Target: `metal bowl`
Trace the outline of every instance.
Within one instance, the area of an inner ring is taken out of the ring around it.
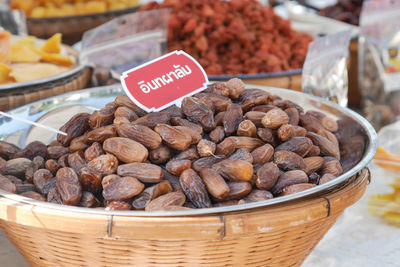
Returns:
[[[211,214],[238,211],[268,206],[315,196],[338,188],[363,169],[372,159],[377,149],[377,138],[375,130],[365,119],[358,114],[348,109],[316,97],[288,90],[262,86],[249,85],[248,88],[258,88],[279,96],[285,99],[291,100],[302,106],[306,110],[312,109],[321,111],[335,119],[349,119],[361,127],[365,135],[366,142],[363,156],[360,162],[351,169],[335,179],[322,185],[297,193],[268,200],[240,205],[179,211],[156,211],[152,212],[138,211],[109,211],[60,205],[38,201],[0,190],[0,196],[26,203],[62,210],[98,214],[133,216],[170,216]],[[115,96],[123,93],[121,86],[110,86],[70,93],[42,100],[10,111],[13,115],[33,121],[40,122],[50,127],[57,128],[66,122],[73,115],[80,112],[95,110],[114,100]],[[0,122],[0,137],[4,140],[24,147],[27,143],[37,140],[47,143],[54,139],[55,135],[44,130],[13,120],[2,118]]]

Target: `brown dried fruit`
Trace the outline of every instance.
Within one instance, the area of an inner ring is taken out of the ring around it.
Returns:
[[[121,178],[120,176],[115,174],[111,174],[106,176],[101,180],[101,184],[103,189],[109,185],[109,184],[118,179]]]
[[[25,197],[26,197],[40,201],[42,201],[46,202],[46,198],[40,194],[36,192],[30,191],[26,192],[24,192],[19,195],[21,195]]]
[[[141,144],[135,141],[128,138],[122,137],[113,137],[108,139],[104,141],[103,146],[103,150],[114,155],[121,161],[125,163],[139,162],[143,162],[147,159],[148,155],[148,150]]]
[[[210,141],[205,139],[201,139],[197,145],[197,150],[200,157],[208,157],[214,155],[214,154],[216,150],[216,144]]]
[[[64,135],[58,134],[57,137],[57,141],[64,146],[68,146],[72,139],[73,139],[82,135],[90,128],[89,124],[89,120],[90,114],[86,113],[79,113],[71,118],[71,119],[60,128],[60,131],[64,132],[68,135]]]
[[[284,170],[295,170],[297,169],[302,170],[306,170],[307,167],[305,163],[303,158],[297,154],[293,152],[287,151],[276,151],[274,155],[274,163],[280,168]]]
[[[180,108],[175,105],[171,105],[173,106],[170,106],[163,110],[164,112],[168,112],[171,116],[171,122],[172,124],[172,119],[173,117],[178,118],[183,118],[183,114],[181,108]]]
[[[92,129],[93,129],[108,125],[113,123],[114,117],[115,107],[109,106],[108,108],[107,106],[102,109],[93,112],[89,118],[89,124]]]
[[[176,126],[184,126],[189,128],[195,131],[199,134],[202,135],[203,133],[203,128],[197,124],[191,122],[185,119],[176,117],[172,117],[171,120],[171,125]]]
[[[264,145],[259,147],[253,150],[251,153],[253,159],[253,163],[256,164],[263,164],[269,161],[272,157],[274,153],[274,148],[270,144],[266,144]]]
[[[172,126],[165,124],[160,124],[155,127],[155,131],[160,135],[162,139],[166,144],[172,148],[179,150],[186,150],[191,144],[192,139],[190,135],[189,134],[179,130]]]
[[[231,140],[234,142],[235,146],[236,149],[243,148],[247,149],[250,152],[254,150],[254,149],[263,145],[265,144],[260,140],[261,139],[256,138],[241,136],[233,136],[226,138]]]
[[[227,81],[226,86],[228,87],[229,91],[229,96],[233,99],[237,99],[245,90],[245,85],[242,80],[241,80],[237,78],[234,78]]]
[[[148,127],[152,129],[156,127],[157,124],[168,124],[170,121],[171,116],[170,115],[168,112],[151,112],[153,113],[149,113],[144,116],[139,118],[132,123],[136,124],[143,125]]]
[[[143,125],[136,124],[130,123],[126,123],[117,126],[117,129],[119,136],[129,138],[134,140],[138,142],[146,147],[150,149],[155,149],[159,147],[161,145],[162,141],[160,135],[148,127]]]
[[[131,101],[128,96],[124,95],[118,95],[115,99],[114,103],[119,107],[122,106],[128,107],[130,109],[135,112],[138,116],[142,116],[146,114],[146,112],[138,107],[138,106]]]
[[[211,202],[208,195],[206,188],[198,174],[192,169],[184,170],[180,176],[180,183],[184,193],[189,200],[198,208],[204,208],[211,207]]]
[[[100,206],[100,202],[91,192],[83,191],[82,194],[82,196],[79,204],[78,205],[82,207],[93,208]]]
[[[104,152],[100,143],[96,142],[91,145],[91,146],[86,149],[84,154],[85,158],[85,160],[89,162],[90,161],[94,159],[99,156],[104,154]]]
[[[18,147],[10,143],[4,141],[0,141],[0,157],[2,157],[5,159],[12,159],[16,153],[18,153],[21,149]]]
[[[12,182],[6,177],[2,175],[0,175],[0,189],[1,189],[8,192],[13,193],[17,193],[17,189],[15,184]]]
[[[263,127],[262,120],[265,116],[266,114],[265,112],[257,111],[250,111],[246,113],[245,114],[245,119],[248,120],[252,121],[256,127]]]
[[[250,110],[253,111],[257,111],[266,113],[271,110],[276,108],[276,106],[272,105],[259,105],[254,107]]]
[[[107,139],[112,137],[116,137],[117,135],[117,133],[115,127],[112,125],[106,125],[108,126],[103,126],[95,129],[87,133],[86,135],[88,142],[98,142],[102,143],[103,142]]]
[[[223,122],[224,130],[226,134],[227,135],[231,135],[234,133],[236,133],[239,125],[243,119],[243,114],[242,110],[240,106],[236,104],[230,104],[227,109],[224,115]]]
[[[270,104],[271,99],[271,95],[267,92],[263,90],[257,89],[246,89],[242,94],[240,98],[242,105],[242,110],[247,111],[252,108],[252,107],[266,104]]]
[[[289,118],[289,120],[288,124],[295,126],[297,126],[299,124],[299,120],[300,116],[298,110],[295,108],[288,108],[284,110],[287,114]]]
[[[23,184],[22,183],[16,184],[14,183],[16,187],[17,193],[18,194],[19,194],[30,191],[35,191],[35,187],[34,185],[29,183]]]
[[[246,161],[240,160],[233,160],[227,159],[213,165],[212,168],[214,170],[223,177],[229,181],[234,182],[248,182],[252,179],[253,175],[253,168],[252,164]]]
[[[25,147],[25,149],[21,150],[16,153],[15,152],[14,158],[18,158],[22,157],[24,158],[33,159],[34,157],[39,156],[43,158],[46,158],[47,156],[47,149],[46,145],[39,141],[36,141],[32,142]]]
[[[277,143],[277,138],[275,135],[274,131],[270,129],[266,128],[258,128],[257,133],[257,135],[263,142],[268,143],[274,146],[276,146],[278,142]]]
[[[256,179],[256,184],[257,188],[267,190],[269,190],[274,186],[278,179],[280,175],[280,171],[276,164],[271,162],[268,162],[263,165],[257,170]]]
[[[86,134],[81,136],[80,136],[73,139],[70,143],[69,150],[72,152],[78,151],[82,151],[86,149],[88,146],[88,142]]]
[[[60,168],[56,175],[56,187],[64,203],[68,205],[74,205],[74,206],[78,205],[82,195],[82,190],[78,176],[75,171],[71,168]]]
[[[62,156],[58,159],[57,163],[61,166],[59,167],[69,167],[68,162],[68,155],[70,154],[66,154]]]
[[[306,169],[306,173],[309,174],[319,171],[321,169],[325,162],[323,158],[318,156],[313,156],[315,157],[310,157],[304,158],[304,161],[307,167]]]
[[[227,87],[225,83],[221,82],[215,82],[215,83],[208,85],[208,87],[205,91],[205,92],[209,92],[215,94],[223,96],[229,96],[229,92],[230,92],[229,88]]]
[[[242,136],[252,137],[256,137],[257,135],[257,129],[253,122],[249,120],[244,120],[239,124],[237,132],[237,135]]]
[[[214,117],[214,120],[216,124],[216,126],[222,126],[223,128],[223,119],[225,115],[225,111],[217,113]]]
[[[314,172],[314,173],[309,174],[309,183],[315,184],[319,184],[320,176],[319,174]]]
[[[252,188],[250,183],[246,182],[230,182],[227,184],[230,190],[228,195],[225,198],[225,200],[237,200],[242,198],[246,196],[250,193]]]
[[[44,159],[40,156],[38,156],[34,158],[29,166],[26,170],[25,175],[25,180],[28,182],[32,183],[34,174],[38,169],[42,169],[45,167],[44,164]]]
[[[221,111],[225,111],[230,104],[232,103],[231,99],[225,96],[209,93],[200,93],[195,95],[195,97],[199,99],[201,101],[205,99],[212,102],[212,105],[217,112]]]
[[[246,161],[252,164],[253,162],[253,157],[251,153],[249,152],[244,148],[239,148],[228,158],[231,160],[241,160]]]
[[[192,167],[195,171],[199,172],[203,169],[206,168],[210,168],[215,164],[225,159],[225,156],[221,155],[217,155],[219,156],[213,156],[201,158],[192,163]]]
[[[221,142],[224,138],[225,137],[225,133],[223,127],[221,126],[217,126],[215,129],[210,132],[209,137],[212,142],[217,143]]]
[[[163,175],[161,167],[158,166],[153,164],[147,163],[132,163],[128,164],[120,165],[117,172],[119,176],[132,176],[138,179],[142,182],[147,183],[155,183],[159,182],[163,180]]]
[[[279,139],[283,142],[284,142],[292,138],[294,134],[294,130],[292,125],[288,124],[283,124],[277,131],[277,135]]]
[[[213,112],[205,105],[202,103],[197,99],[193,97],[187,97],[183,99],[181,107],[183,112],[188,119],[189,120],[195,123],[200,123],[204,130],[209,132],[209,131],[213,130],[216,126],[213,116]]]
[[[293,171],[288,171],[280,175],[278,180],[275,184],[271,190],[271,192],[275,195],[280,194],[285,187],[295,184],[308,183],[308,178],[307,174],[303,171],[299,170],[291,170]]]
[[[319,181],[319,185],[321,185],[331,181],[335,179],[336,177],[336,176],[330,173],[327,173],[325,174],[321,177]]]
[[[184,193],[177,191],[179,192],[171,192],[156,198],[149,203],[145,208],[146,211],[153,211],[162,210],[167,207],[170,206],[181,206],[185,203],[186,199]]]
[[[234,141],[230,138],[226,138],[220,143],[216,146],[216,151],[214,152],[218,155],[223,155],[228,156],[234,152],[236,148],[236,145]]]
[[[178,176],[185,170],[191,168],[192,163],[190,160],[186,160],[172,159],[174,160],[170,160],[166,165],[166,170],[172,174]]]
[[[219,207],[232,206],[237,205],[239,201],[237,200],[227,200],[225,201],[214,203],[213,207]]]
[[[175,126],[174,128],[181,131],[182,132],[189,134],[191,137],[191,144],[196,144],[202,139],[202,135],[200,134],[195,130],[194,130],[191,128],[183,126]]]
[[[116,172],[118,165],[118,159],[113,155],[109,154],[105,154],[98,157],[94,159],[88,163],[88,167],[95,170],[100,173],[104,175],[112,174]]]
[[[289,122],[289,118],[288,116],[283,110],[279,109],[273,109],[266,113],[267,114],[263,117],[261,122],[265,128],[274,129],[276,129],[280,127],[281,125],[286,124]]]
[[[69,153],[69,148],[61,146],[51,146],[50,148],[49,146],[47,150],[48,154],[48,158],[51,159],[59,159],[60,157]]]
[[[296,193],[312,188],[316,186],[315,184],[303,183],[299,184],[295,184],[287,186],[282,190],[282,194],[280,195],[284,196]]]
[[[323,176],[328,173],[334,175],[334,176],[338,176],[342,174],[343,172],[342,166],[341,165],[339,161],[335,159],[336,160],[326,161],[324,162],[321,171],[321,175]]]
[[[253,189],[246,197],[239,201],[239,204],[249,203],[262,201],[270,199],[274,198],[273,197],[272,193],[268,191],[264,190]]]
[[[68,155],[68,165],[72,168],[79,174],[81,169],[86,166],[87,163],[83,157],[83,153],[81,152],[75,152],[73,153]]]
[[[321,129],[323,129],[323,127],[319,120],[313,116],[309,114],[301,114],[300,117],[300,122],[302,126],[306,129],[311,132],[317,132]]]
[[[137,179],[133,177],[127,176],[126,177],[122,177],[112,182],[106,187],[104,189],[102,194],[104,198],[108,201],[120,201],[128,199],[140,194],[143,190],[144,188],[144,184],[143,184]]]
[[[132,206],[136,209],[141,210],[145,209],[148,204],[154,199],[158,198],[158,197],[166,194],[172,192],[172,187],[169,181],[164,181],[157,184],[147,188],[137,196],[133,199]]]
[[[317,146],[313,145],[312,149],[310,151],[307,155],[307,157],[319,156],[320,154],[320,148]]]
[[[53,179],[53,175],[49,170],[45,169],[38,169],[34,174],[33,182],[37,191],[43,194],[46,194],[43,190],[46,184],[47,183],[51,180]]]
[[[93,169],[87,168],[89,167],[84,167],[83,169],[82,167],[80,174],[81,180],[81,184],[84,191],[88,191],[94,193],[96,193],[101,190],[102,186],[102,174]]]
[[[313,143],[309,138],[305,137],[294,137],[289,140],[281,144],[275,148],[275,151],[290,151],[295,153],[302,157],[305,157],[309,152],[312,149]]]
[[[133,110],[127,107],[123,106],[117,108],[114,114],[115,118],[120,117],[126,118],[129,122],[133,121],[139,118]]]
[[[336,158],[340,160],[340,153],[339,149],[334,143],[330,141],[326,138],[322,136],[312,132],[307,132],[307,137],[311,139],[314,144],[320,148],[320,151],[322,155],[331,156]]]
[[[132,206],[128,203],[120,201],[115,201],[108,203],[106,207],[105,206],[105,210],[109,211],[120,210],[131,210],[132,208]]]
[[[168,161],[171,157],[171,152],[169,148],[165,145],[161,144],[158,148],[149,151],[149,158],[152,163],[158,164],[162,164]],[[187,151],[187,150],[183,152],[181,153],[183,153]]]
[[[24,158],[15,158],[17,159],[12,159],[6,162],[5,166],[2,168],[1,173],[5,175],[12,175],[22,179],[25,178],[25,173],[27,169],[31,164],[32,161],[28,159]]]
[[[192,160],[196,160],[200,158],[198,154],[197,149],[194,147],[192,147],[188,149],[179,153],[174,159],[183,159]]]
[[[57,189],[58,188],[54,187],[49,192],[47,196],[47,202],[52,203],[63,205],[64,204],[60,194]]]
[[[329,117],[326,116],[322,118],[321,121],[322,126],[327,130],[331,132],[337,132],[339,128],[339,127],[336,121],[333,119]]]
[[[317,132],[317,134],[318,134],[326,138],[330,141],[339,149],[339,143],[335,135],[332,133],[324,129],[322,129]]]
[[[229,194],[230,189],[229,188],[225,181],[218,173],[213,170],[209,168],[206,168],[200,171],[200,175],[205,186],[209,193],[214,197],[218,199],[222,199]]]

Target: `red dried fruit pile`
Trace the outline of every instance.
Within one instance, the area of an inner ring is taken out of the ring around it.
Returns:
[[[169,51],[182,50],[193,56],[203,67],[208,75],[216,75],[253,74],[271,72],[278,72],[302,68],[308,49],[308,45],[313,39],[306,34],[297,32],[290,27],[290,22],[276,15],[271,7],[266,7],[255,0],[234,0],[230,1],[208,0],[167,0],[160,4],[153,2],[144,6],[140,11],[164,8],[171,8],[168,41]]]

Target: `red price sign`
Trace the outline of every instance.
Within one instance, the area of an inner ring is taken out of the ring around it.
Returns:
[[[123,73],[121,77],[122,85],[126,93],[134,103],[147,112],[159,111],[174,104],[180,106],[181,102],[184,97],[192,95],[201,91],[207,87],[208,81],[207,75],[199,63],[193,57],[182,51],[175,51],[137,67]]]

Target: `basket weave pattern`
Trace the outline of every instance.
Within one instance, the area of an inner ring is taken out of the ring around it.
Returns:
[[[310,253],[324,235],[346,208],[357,201],[365,191],[369,176],[369,170],[365,169],[340,188],[327,194],[303,200],[250,210],[220,214],[198,216],[156,217],[136,217],[96,214],[87,214],[79,212],[58,210],[21,203],[7,198],[0,198],[0,217],[1,227],[5,234],[29,263],[33,266],[246,266],[299,266]]]

